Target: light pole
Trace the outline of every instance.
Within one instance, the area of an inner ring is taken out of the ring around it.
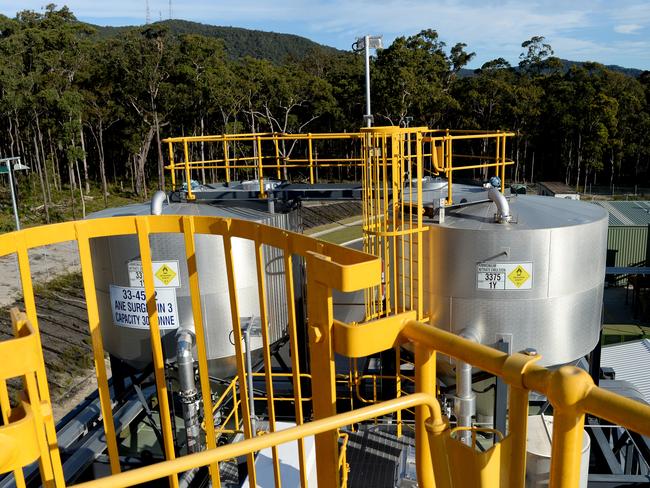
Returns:
[[[5,168],[0,167],[0,174],[7,173],[9,177],[9,182],[11,193],[13,209],[15,220],[16,226],[16,230],[20,230],[20,224],[15,193],[13,179],[13,171],[20,170],[28,170],[29,167],[20,163],[20,157],[12,157],[0,159],[0,164],[4,162]],[[16,163],[12,165],[12,161],[16,161]]]
[[[370,49],[380,49],[383,47],[382,40],[382,36],[373,36],[367,35],[361,38],[357,38],[356,42],[353,44],[352,49],[357,52],[364,48],[365,52],[365,69],[366,91],[366,114],[363,116],[367,127],[371,127],[373,120],[371,109],[370,88]]]

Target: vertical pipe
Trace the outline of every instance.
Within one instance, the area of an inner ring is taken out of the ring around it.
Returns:
[[[252,437],[256,437],[257,420],[255,412],[254,400],[253,377],[250,338],[251,329],[253,325],[252,318],[243,330],[244,336],[246,368],[246,378],[249,394],[249,406],[251,426],[251,431]]]
[[[369,45],[370,41],[370,36],[366,35],[364,38],[365,56],[365,70],[366,92],[366,126],[371,128],[372,124],[372,119],[370,91],[370,49]]]
[[[12,203],[15,221],[16,226],[16,230],[20,230],[20,225],[16,200],[13,176],[13,169],[11,163],[12,159],[5,161],[8,170],[9,182],[11,193]]]
[[[157,304],[155,298],[155,293],[149,233],[149,217],[144,216],[135,218],[139,244],[147,309],[149,320],[149,326],[157,393],[163,442],[163,448],[166,460],[175,459],[175,455],[167,386],[165,378],[163,351],[158,318]],[[178,488],[178,475],[169,475],[169,483],[172,488]]]
[[[193,356],[194,334],[188,329],[178,329],[177,333],[176,352],[176,359],[178,370],[178,376],[180,388],[179,393],[181,399],[188,454],[201,451],[201,437],[199,421],[199,409],[198,394],[195,382],[194,373],[194,361]],[[206,424],[209,423],[210,415],[206,415]]]
[[[303,415],[301,377],[297,324],[294,298],[295,294],[293,279],[293,263],[290,245],[287,245],[283,251],[283,255],[285,272],[285,290],[287,303],[288,319],[288,327],[290,346],[290,350],[292,365],[292,381],[294,393],[296,425],[300,425],[304,422]],[[307,488],[306,460],[303,439],[298,439],[298,445],[301,487]],[[321,384],[314,381],[312,376],[312,384]],[[288,233],[284,234],[288,239]],[[308,311],[308,316],[311,316]]]
[[[256,249],[256,266],[258,286],[258,293],[262,333],[263,349],[263,357],[266,387],[269,428],[270,432],[276,432],[276,424],[274,398],[274,390],[272,372],[272,361],[270,349],[270,343],[265,279],[263,248],[260,239],[261,228],[258,228],[258,238],[255,243]],[[281,488],[281,477],[277,446],[272,446],[272,454],[274,477],[276,488]]]

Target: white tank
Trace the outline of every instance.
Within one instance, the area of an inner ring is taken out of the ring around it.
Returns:
[[[511,223],[495,222],[496,205],[490,201],[446,209],[444,222],[430,221],[430,230],[424,233],[424,310],[436,326],[455,333],[468,329],[485,344],[492,345],[502,338],[510,343],[512,352],[534,347],[542,356],[541,365],[553,365],[567,363],[586,355],[594,348],[600,335],[602,298],[604,284],[608,215],[601,207],[584,202],[535,196],[510,197]]]
[[[104,346],[108,352],[136,368],[143,368],[152,361],[149,332],[142,291],[140,253],[136,235],[93,239],[91,248]],[[211,374],[222,377],[235,373],[234,349],[229,296],[226,273],[223,242],[222,237],[196,234],[196,245],[207,352]],[[179,327],[194,329],[183,234],[159,234],[150,236],[154,276],[158,298],[159,318],[166,361],[175,360],[175,332]],[[231,241],[236,281],[240,321],[259,320],[260,315],[254,242],[236,238]],[[267,300],[271,343],[277,341],[285,335],[287,324],[287,303],[285,289],[285,273],[282,251],[264,246]],[[190,203],[173,203],[163,206],[163,215],[191,215],[214,216],[250,220],[291,230],[298,229],[298,213],[274,214],[247,208],[230,208]],[[100,211],[88,217],[92,218],[132,215],[150,215],[150,204],[139,204]],[[252,349],[261,348],[261,337],[251,336]]]

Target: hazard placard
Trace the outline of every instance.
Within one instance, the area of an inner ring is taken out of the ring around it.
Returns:
[[[161,288],[177,288],[181,286],[179,267],[179,262],[176,260],[168,260],[166,261],[152,261],[153,266],[154,286],[156,289]],[[142,268],[142,264],[140,260],[135,260],[128,263],[129,282],[131,287],[144,287]]]
[[[509,263],[501,262],[485,262],[477,264],[476,272],[477,280],[477,288],[484,290],[528,290],[533,288],[533,262],[527,262]]]
[[[519,289],[526,284],[530,278],[530,273],[520,264],[512,271],[508,275],[508,279],[514,284],[517,289]]]
[[[113,322],[116,326],[139,329],[150,329],[150,324],[145,291],[143,287],[125,287],[110,285],[110,294]],[[158,324],[160,329],[175,329],[179,327],[178,309],[175,289],[160,289],[155,292],[156,309],[158,313]]]

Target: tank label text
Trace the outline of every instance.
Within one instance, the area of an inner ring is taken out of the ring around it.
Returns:
[[[146,294],[144,288],[138,287],[125,287],[110,285],[110,295],[113,319],[115,325],[129,328],[142,329],[149,329],[150,325],[146,302]],[[178,313],[176,295],[176,290],[172,288],[156,289],[156,302],[159,326],[160,329],[175,329],[179,327]]]
[[[154,285],[156,289],[166,287],[177,288],[181,286],[179,267],[179,262],[176,260],[169,260],[165,261],[153,261],[152,264],[154,280]],[[129,282],[131,287],[144,287],[142,264],[140,260],[135,260],[128,263]]]
[[[493,263],[483,262],[478,264],[476,269],[477,283],[477,288],[485,290],[527,290],[532,289],[533,283],[533,262],[504,263],[503,262]]]

